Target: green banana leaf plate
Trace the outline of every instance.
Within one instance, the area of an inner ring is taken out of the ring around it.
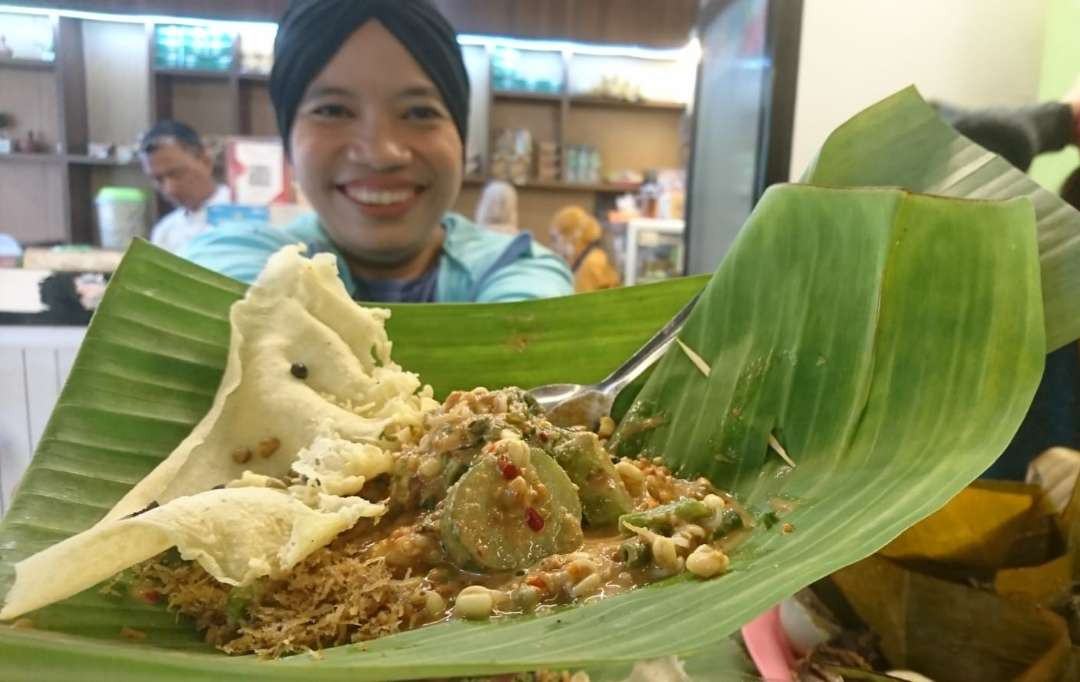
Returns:
[[[708,476],[761,513],[783,508],[783,524],[761,524],[732,558],[732,571],[712,581],[676,578],[587,606],[485,623],[450,622],[369,642],[271,662],[223,656],[207,647],[189,624],[158,608],[96,588],[29,615],[34,629],[0,628],[0,680],[222,680],[387,680],[475,675],[534,669],[599,669],[647,658],[726,650],[725,638],[782,597],[877,550],[900,532],[937,509],[991,464],[1019,426],[1039,380],[1047,338],[1072,333],[1044,324],[1037,213],[1028,199],[964,202],[887,189],[843,190],[791,185],[769,190],[715,275],[550,300],[509,304],[394,306],[389,328],[397,363],[420,374],[440,396],[455,388],[598,380],[616,366],[696,293],[705,290],[680,338],[709,366],[708,376],[676,345],[639,390],[624,397],[629,410],[616,437],[622,451],[663,457],[683,474]],[[97,312],[35,457],[0,528],[0,593],[7,591],[15,561],[90,526],[183,438],[209,407],[224,366],[228,337],[227,307],[244,294],[244,286],[139,242],[130,248]],[[930,108],[908,90],[859,116],[878,121],[855,137],[876,138],[876,129]],[[876,165],[854,153],[831,155],[827,143],[815,173],[832,157],[854,185],[858,164]],[[784,444],[794,468],[768,448],[770,435]],[[643,417],[660,426],[635,433],[632,426]],[[144,641],[125,641],[132,630],[146,634]],[[1077,216],[1061,214],[1073,229]]]

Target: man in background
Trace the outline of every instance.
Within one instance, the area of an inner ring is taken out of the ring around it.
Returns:
[[[231,196],[227,187],[216,182],[213,173],[214,163],[198,133],[191,127],[178,121],[164,120],[155,125],[143,135],[139,145],[139,154],[144,172],[151,178],[156,190],[177,208],[157,222],[151,233],[151,242],[174,253],[180,252],[190,240],[208,228],[207,206],[231,202]]]

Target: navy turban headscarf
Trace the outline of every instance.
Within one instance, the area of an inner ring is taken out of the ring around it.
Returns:
[[[376,19],[405,47],[439,91],[464,145],[468,123],[469,101],[469,82],[462,55],[453,26],[426,0],[293,0],[280,22],[274,46],[274,63],[270,80],[270,91],[280,132],[287,149],[298,106],[309,84],[321,71],[352,33],[369,20]],[[356,64],[357,69],[380,67],[376,64]]]

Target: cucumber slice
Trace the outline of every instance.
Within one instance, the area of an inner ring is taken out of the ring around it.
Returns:
[[[597,528],[614,525],[621,516],[633,511],[633,501],[609,457],[600,444],[597,435],[589,432],[571,432],[553,448],[555,459],[578,487],[584,516],[590,527]]]
[[[508,473],[505,462],[490,454],[481,455],[450,490],[444,502],[440,524],[441,540],[451,562],[464,569],[486,572],[510,571],[529,566],[546,556],[573,551],[581,546],[583,539],[581,528],[581,507],[575,487],[567,475],[552,458],[537,448],[532,448],[527,465],[514,468],[527,485],[527,493],[516,498],[512,491],[523,487]],[[532,494],[540,483],[546,493],[534,498]]]

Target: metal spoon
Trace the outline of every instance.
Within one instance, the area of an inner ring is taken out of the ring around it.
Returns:
[[[600,382],[588,385],[562,383],[539,386],[527,391],[546,413],[552,423],[561,426],[585,425],[595,430],[603,416],[609,415],[614,400],[620,391],[655,363],[674,341],[700,296],[700,291],[661,329],[625,362]]]

